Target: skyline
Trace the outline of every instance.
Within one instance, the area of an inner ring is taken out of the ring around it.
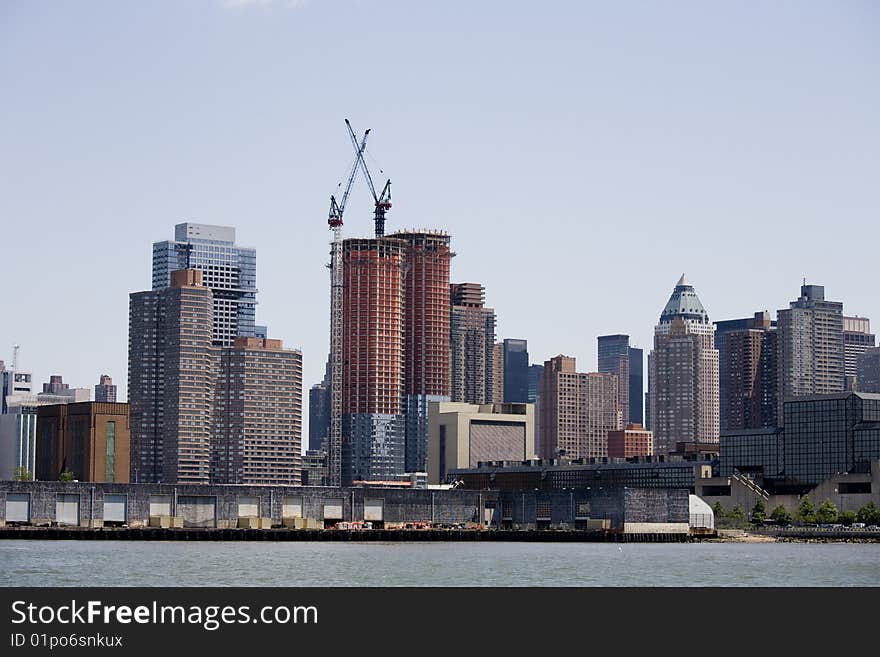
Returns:
[[[42,13],[18,2],[0,7],[0,83],[13,90],[0,131],[0,194],[8,291],[21,291],[0,327],[0,360],[12,361],[12,344],[21,344],[20,369],[34,372],[37,384],[58,373],[73,387],[93,387],[102,373],[109,374],[127,399],[127,304],[129,292],[150,289],[150,246],[173,237],[173,225],[184,221],[237,227],[239,244],[257,249],[257,322],[304,355],[304,390],[322,379],[328,346],[329,298],[327,200],[353,158],[342,119],[350,118],[356,130],[372,129],[369,165],[394,180],[394,204],[386,231],[423,227],[448,231],[452,239],[452,281],[485,284],[487,304],[498,312],[497,338],[526,338],[533,364],[562,353],[576,357],[583,371],[596,371],[596,336],[623,332],[646,351],[664,303],[682,271],[694,282],[713,322],[788,307],[806,276],[849,314],[877,319],[876,269],[861,264],[875,259],[877,200],[870,177],[877,170],[880,134],[873,114],[880,92],[863,81],[877,78],[880,48],[869,36],[878,11],[866,3],[839,7],[641,9],[637,17],[618,7],[513,8],[497,17],[480,8],[434,7],[408,11],[416,28],[408,32],[390,3],[225,8],[207,0],[184,7],[137,7],[136,13],[99,3]],[[412,49],[413,61],[371,77],[350,63],[360,48],[368,8],[370,19],[396,38],[369,42],[379,58],[402,44]],[[344,237],[366,236],[372,233],[372,204],[360,179],[347,209]],[[325,52],[310,33],[331,16],[341,30],[339,53]],[[341,73],[347,83],[331,107],[309,100],[323,97]],[[716,15],[720,31],[692,33],[687,28],[706,19]],[[281,85],[291,71],[303,87],[302,97]],[[753,49],[732,56],[732,44],[747,36]],[[375,98],[373,84],[388,88],[388,97]],[[156,34],[164,36],[162,56],[153,47]],[[233,37],[249,47],[223,50]],[[451,34],[460,53],[442,46]],[[614,34],[629,37],[619,53]]]

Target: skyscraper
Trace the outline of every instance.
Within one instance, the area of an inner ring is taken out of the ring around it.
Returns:
[[[783,403],[791,398],[805,395],[839,393],[845,391],[845,365],[843,303],[825,300],[824,286],[804,284],[801,288],[801,296],[790,304],[788,309],[779,310],[777,314],[778,347],[777,358],[777,417],[782,417]]]
[[[156,291],[170,287],[172,272],[185,269],[196,269],[202,271],[204,284],[213,292],[213,326],[212,341],[215,346],[232,346],[235,336],[255,337],[256,281],[256,249],[237,246],[235,242],[235,228],[185,222],[175,225],[175,239],[153,243],[152,289]]]
[[[360,480],[388,480],[405,472],[405,420],[403,404],[404,380],[404,329],[405,295],[404,276],[406,240],[390,237],[345,239],[342,244],[343,282],[342,461],[342,484]]]
[[[616,335],[598,336],[598,372],[615,374],[618,378],[618,397],[623,419],[623,427],[630,423],[630,358],[629,335]]]
[[[532,403],[536,403],[538,398],[539,386],[540,379],[544,371],[544,366],[539,364],[531,364],[528,369],[528,393],[527,402]]]
[[[116,402],[117,394],[117,386],[113,384],[112,378],[109,375],[103,374],[100,377],[99,383],[95,387],[95,401],[112,403]]]
[[[212,290],[202,285],[202,270],[179,270],[171,273],[171,287],[152,291],[132,293],[130,297],[129,332],[129,389],[131,441],[131,481],[137,483],[210,483],[211,436],[217,353],[212,344],[214,304]]]
[[[771,321],[769,312],[755,312],[753,317],[715,322],[715,342],[719,355],[720,428],[722,432],[777,426],[777,367],[776,350],[777,344],[776,323]]]
[[[632,423],[643,424],[645,415],[644,410],[644,353],[643,349],[634,347],[629,347],[629,418]]]
[[[675,450],[677,442],[702,443],[717,443],[719,438],[719,387],[718,352],[714,346],[714,328],[692,285],[682,275],[665,307],[655,328],[654,347],[649,357],[650,428],[654,433],[655,453],[663,455]]]
[[[493,344],[492,349],[492,371],[491,392],[487,395],[487,400],[496,403],[503,403],[504,395],[504,345],[501,341]]]
[[[618,382],[616,374],[602,373],[577,373],[575,358],[559,355],[545,362],[539,395],[541,406],[539,417],[539,456],[544,459],[563,457],[571,459],[586,458],[599,458],[608,456],[608,432],[623,428],[618,397]]]
[[[212,482],[233,484],[299,485],[302,465],[301,445],[302,439],[302,355],[299,350],[284,350],[282,340],[237,337],[232,347],[220,351],[219,373],[214,396],[214,423],[212,439]]]
[[[404,359],[404,389],[403,408],[405,416],[405,471],[410,472],[424,472],[426,468],[428,417],[428,403],[449,401],[451,391],[450,362],[450,260],[452,256],[449,235],[439,231],[394,232],[391,237],[405,241],[404,258],[405,263],[403,329]]]
[[[493,386],[493,353],[496,319],[494,310],[485,306],[485,290],[480,283],[460,283],[451,285],[450,301],[451,307],[450,332],[452,401],[481,404],[495,401]]]
[[[857,356],[857,379],[859,392],[874,393],[880,393],[880,347],[875,347],[866,350]]]
[[[528,399],[528,379],[529,357],[527,345],[527,340],[506,338],[503,342],[503,402],[508,403],[526,403]]]
[[[875,335],[870,332],[870,320],[866,318],[844,316],[844,351],[846,386],[847,391],[859,390],[857,378],[857,362],[859,354],[875,346]]]
[[[314,384],[309,391],[309,451],[319,451],[324,447],[329,426],[329,385],[325,382]]]
[[[13,403],[17,400],[23,402],[36,402],[33,390],[33,377],[32,373],[19,371],[15,368],[15,362],[12,367],[7,368],[4,361],[0,361],[0,406],[1,414],[5,414],[9,412],[9,404]]]

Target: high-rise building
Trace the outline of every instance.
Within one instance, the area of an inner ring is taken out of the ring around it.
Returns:
[[[753,317],[715,322],[715,344],[719,354],[719,374],[720,428],[722,432],[756,428],[777,426],[777,367],[776,350],[777,344],[776,323],[771,320],[768,311],[755,312]]]
[[[538,398],[539,386],[540,379],[544,371],[544,366],[540,364],[531,364],[528,369],[528,394],[527,399],[528,403],[536,403]]]
[[[653,437],[652,432],[645,429],[640,424],[628,424],[625,428],[608,432],[608,456],[615,458],[628,458],[640,456],[650,456],[654,455]]]
[[[858,391],[861,392],[880,394],[880,347],[874,347],[866,350],[858,355],[857,360],[857,377]]]
[[[70,472],[77,481],[129,483],[130,432],[128,403],[79,402],[74,403],[45,405],[38,408],[36,452],[36,479],[54,481],[64,472]]]
[[[302,472],[301,474],[302,486],[328,486],[327,456],[326,452],[322,450],[307,450],[306,454],[302,458]]]
[[[561,355],[544,362],[544,371],[541,381],[539,396],[541,407],[539,417],[539,454],[541,458],[599,458],[608,456],[608,432],[619,429],[623,426],[618,394],[619,387],[616,375],[607,373],[577,373],[575,358]]]
[[[202,284],[202,270],[179,270],[171,273],[171,287],[131,294],[129,320],[129,390],[131,438],[131,481],[138,483],[209,483],[211,459],[210,449],[217,352],[213,344],[213,295],[211,289]]]
[[[843,302],[826,301],[824,286],[804,284],[801,288],[801,296],[788,307],[777,312],[777,417],[782,417],[783,403],[791,398],[805,395],[838,393],[845,391],[845,358],[843,328]]]
[[[109,375],[101,374],[99,383],[95,387],[95,402],[116,402],[117,398],[117,386],[113,384],[112,378]]]
[[[309,450],[315,451],[321,450],[325,443],[329,427],[330,413],[330,390],[327,382],[322,382],[312,386],[309,391]]]
[[[451,392],[450,347],[450,260],[453,254],[450,249],[450,235],[439,231],[401,231],[390,236],[405,241],[404,254],[405,267],[404,286],[403,338],[404,348],[404,387],[403,408],[405,416],[405,471],[410,472],[424,472],[426,465],[429,402],[449,401]]]
[[[630,358],[629,335],[615,334],[615,335],[598,336],[598,372],[615,374],[618,378],[618,397],[621,408],[623,425],[626,426],[630,421]]]
[[[845,387],[847,391],[861,390],[858,384],[857,375],[857,363],[859,355],[869,349],[875,347],[875,335],[870,332],[870,319],[859,317],[845,317],[843,319],[845,375],[846,379]]]
[[[483,404],[495,400],[493,349],[495,342],[496,317],[494,309],[485,306],[485,290],[480,283],[452,283],[450,290],[451,316],[450,320],[451,378],[451,401],[475,404]]]
[[[214,399],[215,414],[212,434],[212,483],[231,484],[299,485],[302,462],[302,355],[300,351],[283,349],[282,340],[237,337],[232,347],[222,349]]]
[[[398,238],[378,237],[345,239],[342,244],[343,292],[342,452],[341,465],[343,484],[367,480],[389,480],[405,472],[405,420],[403,404],[404,380],[404,306],[405,292],[404,277],[406,241]]]
[[[492,374],[491,393],[488,397],[488,400],[494,403],[502,403],[504,396],[504,385],[505,381],[504,362],[504,344],[500,342],[493,344],[492,351]]]
[[[644,424],[644,353],[643,349],[634,347],[629,347],[629,418],[632,423],[639,424]]]
[[[175,240],[155,242],[153,246],[152,289],[156,291],[171,287],[171,272],[187,269],[197,269],[203,272],[203,284],[213,292],[213,322],[212,343],[217,346],[232,346],[235,336],[255,337],[256,292],[256,249],[237,246],[235,242],[235,228],[186,222],[175,225]]]
[[[654,346],[649,358],[650,428],[654,434],[655,453],[664,455],[676,449],[676,443],[717,443],[720,431],[719,406],[719,369],[718,353],[714,345],[714,328],[692,285],[682,275],[665,307],[655,328]]]
[[[503,342],[503,402],[508,403],[528,403],[528,379],[529,357],[527,345],[527,340],[506,338]]]

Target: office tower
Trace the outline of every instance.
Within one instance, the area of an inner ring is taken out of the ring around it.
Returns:
[[[544,362],[544,373],[541,379],[539,397],[541,401],[539,420],[539,454],[541,458],[551,458],[564,457],[569,459],[590,458],[600,458],[608,455],[608,432],[622,428],[622,415],[619,405],[617,376],[609,373],[577,373],[575,358],[559,355]]]
[[[714,327],[692,286],[682,274],[655,327],[654,346],[649,358],[650,427],[654,435],[655,454],[665,455],[676,449],[676,443],[717,443],[719,436],[719,375],[718,352],[714,346]]]
[[[320,450],[324,447],[329,427],[330,413],[330,391],[328,382],[322,382],[312,386],[309,391],[309,439],[308,448],[313,451]]]
[[[859,392],[880,394],[880,347],[874,347],[866,350],[857,356],[857,381]]]
[[[17,357],[16,356],[11,367],[7,368],[4,361],[0,361],[0,407],[2,407],[2,414],[6,414],[10,403],[14,404],[16,400],[23,401],[31,400],[33,396],[33,375],[29,372],[23,372],[16,370]]]
[[[615,374],[618,378],[618,397],[621,408],[623,425],[630,423],[630,370],[629,335],[615,334],[617,335],[598,336],[598,372]]]
[[[538,398],[539,382],[544,370],[544,366],[539,364],[531,364],[528,369],[528,390],[527,401],[530,403],[536,403]]]
[[[503,402],[508,403],[526,403],[528,399],[528,379],[529,357],[526,339],[512,339],[506,338],[503,342]]]
[[[494,343],[492,349],[492,374],[491,393],[486,400],[495,403],[502,403],[504,398],[504,343]]]
[[[130,438],[129,405],[125,403],[91,402],[76,402],[41,406],[37,410],[36,480],[57,481],[62,473],[69,472],[78,481],[128,483],[130,472]]]
[[[131,481],[138,483],[210,483],[210,447],[217,353],[213,345],[213,295],[211,289],[203,285],[202,270],[182,270],[171,273],[171,287],[131,294],[129,320],[129,391],[131,438]]]
[[[631,422],[638,424],[644,424],[644,353],[642,348],[629,347],[629,418]]]
[[[113,384],[112,379],[109,375],[101,374],[99,383],[95,387],[95,402],[116,402],[117,396],[117,386]]]
[[[343,285],[342,360],[342,482],[388,480],[405,472],[405,419],[403,413],[404,369],[404,274],[406,241],[398,238],[348,238],[342,242]]]
[[[439,231],[394,232],[391,237],[405,241],[404,254],[405,266],[403,327],[404,363],[405,463],[405,472],[424,472],[426,467],[428,406],[429,402],[449,401],[450,396],[450,260],[452,256],[449,235]]]
[[[875,337],[870,331],[870,320],[866,318],[844,316],[843,322],[845,374],[846,380],[845,389],[850,391],[859,390],[857,378],[857,361],[860,354],[875,346]]]
[[[608,432],[608,456],[615,458],[628,458],[640,456],[650,456],[654,455],[653,435],[651,431],[645,429],[639,424],[630,423],[623,429]]]
[[[651,430],[650,420],[651,416],[650,397],[650,392],[645,391],[644,396],[645,421],[644,425],[646,429]],[[648,387],[650,391],[651,386],[650,379],[650,373]],[[650,371],[650,364],[651,360],[649,356],[649,373]]]
[[[185,222],[175,225],[175,240],[157,242],[153,244],[152,289],[156,291],[170,287],[172,271],[188,269],[202,270],[204,286],[213,292],[213,344],[217,346],[231,346],[236,336],[255,337],[256,279],[256,250],[235,245],[235,228]]]
[[[801,296],[788,307],[777,312],[777,333],[778,339],[777,362],[777,415],[781,418],[783,402],[792,398],[805,395],[839,393],[845,391],[845,358],[843,328],[843,303],[825,300],[824,286],[804,284],[801,288]]]
[[[771,493],[803,495],[832,476],[845,473],[862,474],[847,482],[845,478],[828,491],[835,496],[859,495],[856,499],[867,499],[872,492],[872,483],[864,480],[864,475],[876,470],[876,463],[880,458],[880,395],[860,392],[842,392],[837,394],[809,395],[785,400],[781,426],[777,428],[756,429],[722,435],[720,446],[720,475],[727,477],[738,471],[746,472]]]
[[[429,463],[428,481],[432,484],[446,483],[447,473],[452,470],[477,466],[480,462],[495,461],[522,461],[535,458],[535,434],[533,405],[524,403],[474,405],[455,402],[431,402],[429,417]]]
[[[452,284],[450,296],[451,310],[450,328],[451,334],[451,401],[480,404],[496,400],[493,373],[496,316],[494,310],[485,306],[485,291],[482,285],[475,283]]]
[[[771,320],[768,311],[755,312],[753,317],[715,322],[715,343],[719,356],[719,390],[720,428],[721,432],[777,426],[777,398],[776,394],[777,378],[777,344],[776,323]]]
[[[301,450],[302,434],[302,355],[299,350],[284,350],[282,340],[241,337],[235,339],[232,347],[221,349],[219,373],[214,396],[214,426],[212,440],[212,483],[262,485],[299,485],[302,462]]]
[[[26,474],[33,478],[36,468],[36,439],[37,407],[33,405],[14,402],[9,405],[5,414],[0,414],[0,480],[11,480],[17,476]]]
[[[86,388],[75,388],[71,389],[68,384],[64,384],[62,375],[51,375],[49,383],[43,383],[42,388],[42,392],[37,394],[38,405],[60,404],[91,401],[91,391]]]

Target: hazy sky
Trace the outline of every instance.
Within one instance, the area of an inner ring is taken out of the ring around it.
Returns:
[[[328,345],[328,199],[353,158],[343,119],[371,132],[369,163],[394,180],[388,228],[445,228],[453,238],[453,281],[482,281],[499,319],[499,336],[527,338],[533,363],[562,352],[576,356],[582,372],[596,369],[596,335],[620,332],[647,348],[661,310],[681,272],[686,272],[714,321],[788,306],[805,275],[853,313],[880,319],[880,124],[880,5],[873,2],[414,2],[375,0],[118,2],[0,0],[0,208],[3,304],[0,313],[0,359],[11,360],[13,343],[21,344],[20,364],[41,382],[54,372],[74,386],[93,386],[104,371],[126,390],[128,293],[150,288],[151,243],[173,237],[173,225],[184,220],[237,226],[239,243],[258,249],[258,322],[304,354],[305,390],[321,378]],[[346,236],[371,233],[372,203],[360,181],[346,213]]]

